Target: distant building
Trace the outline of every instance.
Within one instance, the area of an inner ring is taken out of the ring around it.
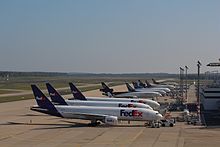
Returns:
[[[220,85],[213,84],[215,85],[211,85],[204,87],[202,87],[200,91],[201,113],[201,119],[202,123],[206,125],[207,126],[220,126]]]

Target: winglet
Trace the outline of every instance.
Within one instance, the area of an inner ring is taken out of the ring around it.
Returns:
[[[54,102],[60,105],[67,105],[67,104],[64,99],[54,88],[50,83],[46,83],[46,86],[49,94],[51,98],[52,102]]]
[[[71,93],[72,93],[75,99],[82,100],[87,100],[85,96],[80,92],[78,88],[76,88],[76,87],[73,83],[69,83],[70,89],[71,89]]]
[[[49,100],[42,92],[36,85],[31,85],[32,90],[35,97],[36,103],[37,101],[38,106],[44,109],[52,110],[56,110],[56,108],[54,106]]]

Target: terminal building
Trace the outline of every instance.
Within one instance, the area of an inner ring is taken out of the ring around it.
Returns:
[[[201,120],[204,125],[209,126],[220,126],[220,87],[205,87],[207,88],[202,88],[200,94],[201,106]]]
[[[204,125],[209,126],[220,126],[220,79],[219,81],[218,76],[217,74],[217,79],[214,79],[214,82],[211,84],[205,86],[201,86],[200,91],[200,104],[201,120]],[[217,64],[208,64],[207,66],[213,65],[211,66],[218,65],[219,67],[220,63],[219,64],[215,63]]]

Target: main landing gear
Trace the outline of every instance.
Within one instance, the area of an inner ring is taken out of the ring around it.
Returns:
[[[160,124],[159,121],[148,121],[150,122],[146,122],[145,125],[147,127],[156,128],[160,128]]]
[[[100,122],[97,122],[97,120],[92,120],[91,123],[88,124],[88,126],[93,127],[95,127],[101,124]]]

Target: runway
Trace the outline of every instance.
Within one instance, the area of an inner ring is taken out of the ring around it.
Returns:
[[[35,104],[34,98],[33,100],[28,100],[4,103],[0,103],[0,146],[8,147],[17,146],[26,147],[35,146],[39,147],[54,146],[89,147],[110,147],[114,146],[118,147],[147,147],[193,147],[205,147],[209,146],[216,147],[220,145],[219,137],[220,133],[220,129],[205,129],[199,126],[190,126],[183,123],[177,123],[176,127],[156,128],[147,128],[143,126],[144,122],[131,122],[131,125],[127,122],[123,122],[117,126],[113,127],[102,125],[98,127],[89,127],[85,124],[89,121],[63,119],[45,115],[29,110],[30,106]],[[87,92],[86,95],[90,93],[101,93],[97,90],[95,91]]]

